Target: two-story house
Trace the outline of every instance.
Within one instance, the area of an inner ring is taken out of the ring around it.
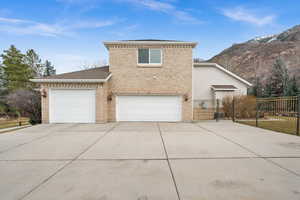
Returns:
[[[188,42],[164,40],[129,40],[125,41],[112,41],[104,43],[109,52],[109,66],[102,67],[84,70],[47,77],[40,79],[33,79],[32,81],[39,83],[41,87],[42,105],[42,123],[101,123],[111,121],[189,121],[193,120],[194,99],[193,90],[193,79],[201,80],[204,74],[193,77],[193,74],[200,74],[194,72],[193,57],[193,48],[198,44],[194,42]]]

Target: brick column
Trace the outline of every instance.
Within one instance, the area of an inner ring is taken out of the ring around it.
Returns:
[[[41,109],[42,119],[42,123],[46,124],[49,123],[49,89],[46,87],[42,87],[42,89],[44,89],[46,93],[46,97],[41,97],[41,107],[42,111]]]
[[[98,85],[96,91],[96,123],[106,123],[108,119],[108,113],[107,96],[107,84],[105,83]]]

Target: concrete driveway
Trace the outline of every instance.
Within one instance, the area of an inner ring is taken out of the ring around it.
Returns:
[[[300,200],[300,137],[278,133],[225,121],[218,122],[182,123],[119,123],[97,124],[62,124],[40,125],[0,135],[0,199],[53,200],[57,199],[72,200],[192,200],[236,199],[245,200],[285,199],[294,200]]]

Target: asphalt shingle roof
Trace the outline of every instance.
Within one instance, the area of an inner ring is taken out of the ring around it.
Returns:
[[[44,77],[42,78],[45,79],[106,79],[110,74],[109,70],[109,66],[102,66],[104,67],[99,67],[83,70],[72,72],[55,75]]]

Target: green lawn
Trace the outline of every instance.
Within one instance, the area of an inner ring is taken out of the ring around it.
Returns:
[[[275,131],[290,134],[296,134],[296,120],[274,120],[270,121],[259,121],[258,123],[258,127]],[[255,120],[251,120],[253,121],[237,121],[240,123],[252,126],[255,126],[256,124]]]
[[[17,119],[1,120],[0,123],[0,129],[8,128],[12,127],[16,127],[19,126],[19,122],[21,121],[21,125],[23,126],[24,125],[29,125],[30,123],[29,124],[29,119],[27,118],[19,118],[21,119]]]

